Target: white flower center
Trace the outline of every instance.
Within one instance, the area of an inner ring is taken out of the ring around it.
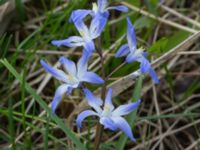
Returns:
[[[70,74],[68,76],[69,84],[74,85],[78,84],[79,83],[78,79],[74,76]]]
[[[111,108],[110,109],[109,105],[105,105],[104,108],[103,113],[102,111],[102,116],[107,117],[108,117],[112,115]]]
[[[135,59],[137,59],[141,57],[143,57],[143,49],[139,48],[141,49],[137,49],[132,51],[134,55]]]
[[[93,39],[91,34],[93,34],[88,31],[80,31],[80,34],[83,38],[85,42],[91,41]]]

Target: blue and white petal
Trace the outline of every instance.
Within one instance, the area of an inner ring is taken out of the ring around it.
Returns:
[[[120,6],[116,6],[108,7],[107,10],[117,10],[123,12],[128,12],[128,7],[127,7],[123,5],[118,5]]]
[[[77,123],[78,128],[82,128],[82,122],[86,117],[93,116],[97,116],[99,115],[95,112],[91,110],[86,110],[82,112],[78,115],[78,116],[76,120],[76,125]]]
[[[159,84],[159,82],[160,82],[156,73],[153,68],[150,68],[149,73],[149,74],[153,80],[155,82],[153,83]]]
[[[106,130],[107,128],[113,131],[115,131],[119,128],[113,123],[115,122],[111,121],[113,120],[108,117],[102,117],[100,118],[100,122],[104,127]]]
[[[87,51],[90,56],[95,49],[95,46],[93,41],[91,40],[87,40],[86,42],[85,40],[84,47],[86,51]]]
[[[154,83],[158,84],[159,82],[159,80],[156,73],[153,68],[152,68],[150,63],[147,58],[147,53],[145,52],[143,52],[143,57],[142,57],[139,59],[137,60],[141,63],[140,66],[140,70],[142,74],[148,73],[151,77],[153,79]]]
[[[77,75],[80,80],[87,71],[88,64],[88,60],[90,56],[90,53],[87,53],[89,52],[84,49],[82,55],[77,64]]]
[[[68,82],[68,79],[67,81],[68,77],[68,76],[62,71],[54,68],[47,64],[45,61],[41,60],[40,62],[42,66],[43,66],[45,70],[57,79],[64,82]]]
[[[88,15],[92,13],[92,12],[93,11],[89,10],[80,9],[78,10],[73,11],[70,17],[70,22],[73,22],[71,21],[76,22],[82,20]]]
[[[83,81],[96,84],[103,84],[104,82],[104,80],[99,76],[95,73],[91,72],[86,72],[82,77],[80,80]]]
[[[111,112],[114,108],[114,107],[112,103],[112,90],[113,89],[109,88],[105,99],[105,107],[109,108]]]
[[[136,61],[137,58],[134,53],[132,53],[132,52],[128,54],[126,58],[126,62],[128,63],[132,63],[132,62]]]
[[[122,57],[128,55],[128,54],[130,51],[128,44],[124,44],[126,45],[122,45],[119,49],[115,55],[116,58]]]
[[[104,12],[106,9],[108,5],[108,1],[106,0],[98,0],[97,5],[98,3],[98,9],[100,12]]]
[[[121,117],[113,117],[110,119],[112,119],[116,126],[126,134],[132,141],[136,141],[134,137],[133,136],[131,128],[125,119]]]
[[[62,96],[68,91],[69,86],[66,84],[62,84],[64,85],[59,86],[56,91],[54,98],[52,102],[52,112],[56,112],[55,111],[57,107],[61,101],[62,100]]]
[[[137,60],[140,62],[140,70],[142,74],[148,73],[151,67],[150,62],[144,57],[141,58]]]
[[[119,106],[119,107],[114,110],[112,114],[114,115],[112,116],[121,116],[126,115],[133,111],[140,105],[141,101],[139,99],[138,101],[128,104]]]
[[[59,60],[59,62],[63,65],[64,65],[65,70],[70,74],[70,75],[75,76],[77,75],[77,71],[76,66],[74,62],[64,57],[61,57]]]
[[[76,36],[72,36],[68,38],[63,40],[55,40],[51,41],[52,45],[58,46],[58,47],[62,46],[73,47],[83,46],[84,45],[84,41],[82,37]]]
[[[100,36],[105,27],[105,26],[107,22],[108,16],[104,16],[103,14],[97,13],[93,19],[92,20],[90,27],[90,33],[92,38],[94,39]]]
[[[103,102],[99,97],[94,96],[92,92],[89,90],[85,88],[84,91],[83,89],[86,98],[89,105],[95,109],[98,113],[99,115],[102,111],[102,110],[100,106],[102,106]]]
[[[132,51],[136,50],[137,45],[136,38],[135,30],[130,20],[130,18],[127,18],[128,29],[127,32],[127,38],[130,49]]]
[[[74,24],[82,37],[84,38],[82,39],[89,38],[89,29],[88,28],[83,21],[84,20],[79,20],[75,22],[74,23]]]

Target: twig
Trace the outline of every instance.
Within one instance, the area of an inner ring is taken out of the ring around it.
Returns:
[[[179,18],[184,20],[198,27],[200,27],[200,23],[195,20],[192,19],[176,11],[175,10],[168,7],[164,5],[160,5],[162,9],[163,9],[176,16],[179,17]]]
[[[160,109],[158,103],[156,89],[155,85],[153,83],[153,96],[154,94],[153,98],[155,106],[157,116],[160,116]],[[159,129],[158,128],[159,132],[159,135],[162,135],[162,126],[161,119],[158,119]],[[163,143],[161,143],[159,149],[163,149]],[[152,146],[152,150],[156,149],[157,145],[155,144],[153,148]]]
[[[193,150],[195,146],[199,144],[200,142],[200,138],[194,142],[189,146],[186,148],[184,149],[187,150]]]

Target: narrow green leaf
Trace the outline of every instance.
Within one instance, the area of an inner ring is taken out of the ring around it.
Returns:
[[[12,35],[9,35],[9,36],[6,34],[5,34],[1,36],[0,39],[0,58],[4,58],[5,57],[7,52],[10,45],[10,43],[12,39]]]
[[[164,52],[166,47],[168,43],[168,39],[164,37],[164,38],[159,39],[159,40],[154,43],[153,44],[153,45],[149,48],[148,53],[152,54],[150,53],[156,53],[156,54]]]
[[[18,13],[18,15],[22,22],[25,18],[25,14],[24,7],[22,0],[15,0],[15,3],[16,9]]]
[[[139,98],[140,100],[140,96],[142,95],[140,95],[142,87],[143,76],[140,76],[139,80],[136,83],[136,87],[134,88],[132,100],[133,102],[138,100]],[[128,139],[128,137],[124,134],[123,133],[120,137],[119,141],[117,142],[116,149],[119,150],[124,150],[124,147]],[[127,119],[130,126],[132,127],[134,122],[136,118],[137,112],[137,110],[135,110],[135,111],[131,113],[128,117],[128,119]]]
[[[49,118],[47,114],[46,118],[47,122],[44,134],[44,150],[48,150],[48,142],[49,138],[48,140],[49,134]]]
[[[86,150],[86,148],[85,147],[75,135],[67,126],[63,121],[54,114],[52,114],[51,110],[48,106],[42,99],[39,95],[38,96],[34,89],[32,89],[30,85],[26,82],[23,84],[25,84],[25,88],[27,92],[31,94],[33,97],[39,104],[49,115],[51,119],[57,123],[57,124],[63,131],[74,143],[77,147],[78,149],[82,150]],[[2,60],[1,58],[0,62],[10,71],[21,84],[23,83],[23,79],[22,78],[12,66],[6,59]]]
[[[152,23],[152,20],[150,18],[143,16],[139,18],[135,21],[134,25],[135,29],[139,30],[145,28],[150,28]]]
[[[8,114],[9,125],[8,123],[9,127],[10,140],[10,144],[11,142],[13,146],[12,145],[12,150],[15,150],[16,149],[15,140],[15,129],[14,125],[15,127],[14,122],[13,115],[13,111],[12,104],[13,106],[13,101],[10,97],[8,101],[9,110],[7,111],[9,111]]]

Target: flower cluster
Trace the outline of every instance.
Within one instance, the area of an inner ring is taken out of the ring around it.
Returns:
[[[61,70],[54,68],[49,65],[43,60],[41,60],[41,64],[45,70],[57,79],[63,83],[57,88],[52,104],[52,110],[54,113],[58,106],[64,94],[71,94],[72,90],[76,88],[82,89],[86,98],[88,105],[92,107],[93,110],[86,110],[80,113],[77,118],[76,122],[78,127],[81,128],[82,126],[82,122],[86,117],[91,116],[95,116],[99,117],[99,121],[104,127],[114,131],[118,129],[122,130],[132,141],[136,141],[132,133],[131,128],[127,122],[122,116],[127,115],[139,106],[141,100],[128,104],[119,106],[115,109],[112,103],[112,88],[108,89],[107,95],[104,101],[100,98],[93,95],[91,91],[85,87],[81,86],[83,82],[86,82],[94,84],[104,84],[105,81],[98,75],[96,73],[88,71],[88,62],[92,54],[95,50],[95,44],[94,40],[100,36],[104,29],[109,18],[109,10],[115,10],[123,12],[128,12],[128,8],[122,5],[109,7],[107,0],[98,0],[98,2],[93,4],[92,10],[86,10],[82,9],[73,11],[70,17],[70,22],[73,22],[76,28],[79,32],[81,36],[72,36],[66,39],[60,40],[53,40],[52,44],[56,46],[79,47],[83,47],[83,51],[82,55],[77,64],[67,58],[63,57],[59,59],[60,64],[63,65],[65,72]],[[136,41],[136,37],[134,28],[129,18],[127,18],[127,44],[120,47],[116,54],[116,58],[126,56],[126,62],[129,63],[136,61],[140,63],[140,73],[144,74],[148,73],[152,78],[155,83],[159,83],[158,77],[155,72],[152,68],[147,58],[147,53],[142,50],[144,49],[137,49]],[[89,26],[86,25],[85,20],[86,16],[90,16],[91,22]]]

